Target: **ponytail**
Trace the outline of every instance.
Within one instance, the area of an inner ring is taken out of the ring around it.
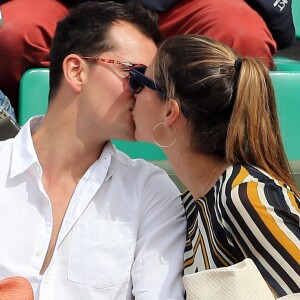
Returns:
[[[261,61],[253,58],[243,58],[238,60],[240,61],[239,78],[236,87],[236,98],[228,128],[225,150],[227,160],[233,164],[241,163],[245,162],[261,168],[270,174],[275,178],[281,180],[291,187],[298,197],[300,194],[292,177],[289,165],[284,149],[280,131],[275,98],[272,82],[267,70]]]

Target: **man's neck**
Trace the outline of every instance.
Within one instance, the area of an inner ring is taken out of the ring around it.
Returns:
[[[60,130],[53,130],[42,124],[38,130],[32,135],[33,143],[40,163],[42,167],[44,176],[47,178],[57,178],[61,176],[72,176],[75,181],[79,181],[80,179],[91,165],[99,158],[105,146],[106,142],[103,143],[83,140],[76,136],[67,128],[63,128]]]

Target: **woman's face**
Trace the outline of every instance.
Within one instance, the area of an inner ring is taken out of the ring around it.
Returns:
[[[135,124],[135,139],[139,141],[154,143],[153,134],[153,130],[156,125],[164,121],[164,112],[165,104],[159,98],[157,92],[147,87],[145,87],[140,93],[135,95],[136,101],[135,106],[133,112],[133,116]],[[145,76],[153,80],[153,68],[151,63],[145,72]]]

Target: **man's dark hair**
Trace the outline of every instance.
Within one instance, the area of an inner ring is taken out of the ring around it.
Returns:
[[[82,56],[89,56],[94,57],[104,52],[112,50],[114,46],[108,38],[107,35],[112,25],[119,21],[126,21],[132,24],[144,34],[152,39],[158,45],[162,39],[158,27],[158,15],[131,1],[126,1],[126,3],[119,3],[112,1],[99,1],[95,2],[85,2],[71,9],[69,15],[58,22],[55,34],[53,40],[50,53],[50,99],[59,87],[63,72],[62,67],[62,63],[66,56],[73,53]]]

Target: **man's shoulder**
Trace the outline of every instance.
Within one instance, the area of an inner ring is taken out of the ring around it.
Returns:
[[[8,139],[0,141],[0,151],[1,155],[4,155],[4,153],[9,152],[9,154],[12,150],[12,149],[14,138],[9,138],[11,139]]]
[[[152,163],[142,158],[133,158],[129,157],[126,153],[117,149],[116,152],[117,159],[120,164],[126,167],[134,169],[143,168],[144,168],[150,171],[160,170],[160,168],[159,168]]]
[[[156,162],[147,161],[141,158],[134,159],[129,157],[126,153],[117,150],[117,154],[118,168],[121,173],[126,174],[128,181],[132,180],[136,183],[138,182],[144,186],[153,186],[168,190],[171,192],[172,190],[178,194],[178,189],[168,174],[168,170],[166,169]]]
[[[6,178],[7,174],[8,173],[11,166],[11,161],[13,145],[13,139],[7,139],[9,140],[0,141],[0,149],[1,167],[0,178],[0,182],[1,184],[2,180]]]
[[[156,175],[168,176],[168,174],[161,168],[157,166],[151,162],[146,160],[142,158],[132,158],[130,157],[125,153],[117,150],[117,160],[120,168],[129,175],[131,174],[137,176],[141,176],[145,178],[147,178]]]

